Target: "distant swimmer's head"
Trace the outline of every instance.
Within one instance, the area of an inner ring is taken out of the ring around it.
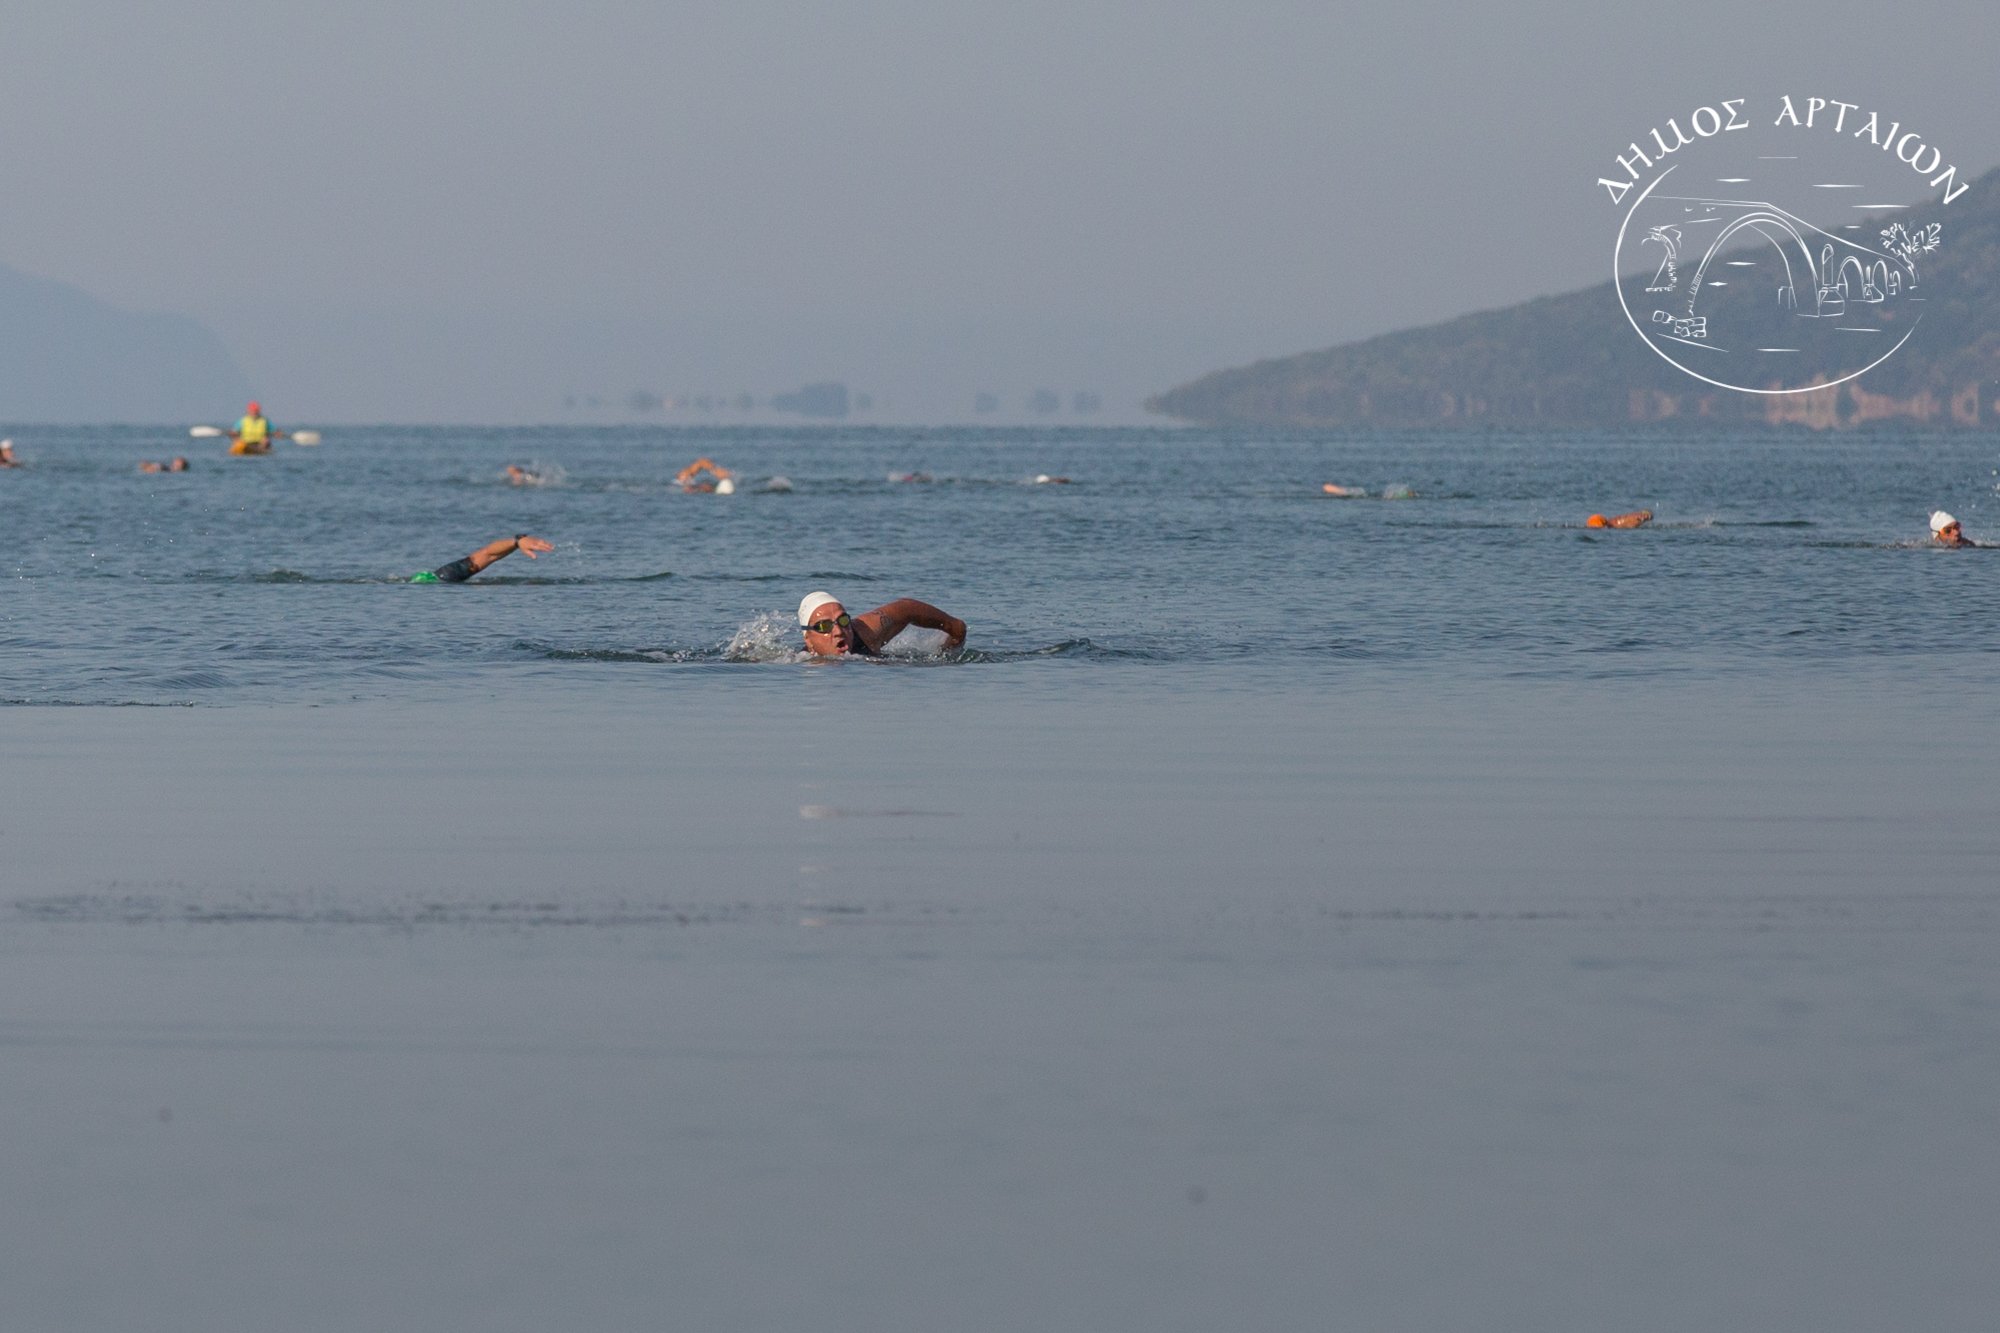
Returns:
[[[1957,519],[1946,511],[1939,510],[1932,513],[1929,523],[1932,534],[1941,542],[1948,545],[1958,545],[1964,541],[1961,525]]]
[[[1586,519],[1586,527],[1601,528],[1609,526],[1609,520],[1602,513],[1593,513]]]
[[[802,599],[798,612],[799,623],[803,629],[806,648],[817,655],[839,655],[851,652],[853,645],[852,619],[842,604],[826,591],[815,591]]]
[[[735,490],[735,483],[730,477],[724,477],[715,484],[715,493],[725,495],[733,494]]]

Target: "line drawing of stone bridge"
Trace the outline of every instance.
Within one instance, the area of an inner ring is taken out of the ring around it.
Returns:
[[[1710,288],[1707,275],[1730,241],[1747,228],[1768,241],[1783,265],[1784,275],[1775,292],[1780,307],[1807,318],[1845,317],[1851,303],[1880,304],[1916,287],[1914,267],[1890,263],[1889,257],[1817,227],[1767,201],[1661,196],[1656,201],[1705,208],[1724,223],[1690,276],[1683,304],[1690,319],[1697,316],[1701,298]],[[1641,243],[1659,243],[1667,255],[1647,292],[1669,293],[1679,286],[1678,266],[1686,227],[1708,219],[1694,219],[1680,225],[1655,225]]]

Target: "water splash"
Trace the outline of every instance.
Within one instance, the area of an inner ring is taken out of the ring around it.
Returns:
[[[946,656],[945,647],[947,636],[941,631],[911,625],[881,647],[881,656],[899,659],[928,659]]]
[[[512,465],[500,474],[501,479],[516,485],[545,488],[563,486],[567,480],[568,473],[561,463],[546,463],[538,459],[523,465]]]
[[[723,655],[726,660],[734,662],[784,662],[805,660],[810,656],[802,648],[793,617],[782,612],[763,612],[737,628],[725,648]]]

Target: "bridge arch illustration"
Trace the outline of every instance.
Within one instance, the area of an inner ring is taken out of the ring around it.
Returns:
[[[1725,224],[1711,242],[1691,277],[1685,301],[1688,314],[1692,317],[1708,288],[1707,275],[1719,256],[1726,252],[1731,241],[1747,228],[1767,241],[1784,266],[1775,298],[1781,307],[1807,317],[1839,317],[1851,302],[1879,304],[1916,285],[1877,253],[1819,229],[1770,204],[1746,201],[1685,199],[1676,202],[1747,210]],[[1816,255],[1813,241],[1822,242]]]

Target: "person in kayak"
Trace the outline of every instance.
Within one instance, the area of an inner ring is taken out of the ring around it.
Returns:
[[[466,581],[517,550],[527,554],[531,560],[554,549],[552,544],[541,538],[524,533],[513,537],[498,540],[458,560],[434,570],[421,572],[412,576],[411,583],[458,583]]]
[[[228,433],[231,443],[230,453],[238,455],[254,455],[269,454],[273,439],[289,438],[286,432],[275,429],[262,414],[260,404],[253,400],[247,404],[246,413]]]
[[[951,652],[963,647],[968,629],[964,622],[933,606],[914,599],[902,598],[857,616],[851,616],[840,601],[825,591],[816,591],[803,598],[797,611],[807,651],[819,656],[880,656],[883,648],[906,628],[913,626],[941,631],[947,636],[944,651]]]

